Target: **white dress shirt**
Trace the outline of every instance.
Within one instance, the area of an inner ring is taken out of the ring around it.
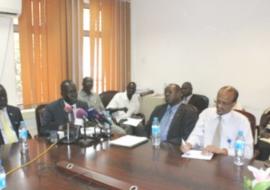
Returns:
[[[229,112],[229,113],[222,115],[221,126],[222,126],[221,131],[221,137],[220,148],[227,148],[229,156],[234,156],[234,143],[238,133],[238,131],[243,131],[244,137],[246,142],[245,151],[245,158],[249,159],[253,157],[253,139],[250,124],[247,118],[241,114],[234,111]],[[193,147],[197,145],[202,146],[200,147],[205,147],[212,144],[216,128],[218,124],[218,116],[219,116],[216,112],[216,108],[207,108],[201,113],[197,122],[192,132],[188,138],[187,142],[189,142]]]
[[[125,107],[129,110],[127,112],[121,111],[114,112],[112,115],[116,120],[118,123],[121,119],[125,119],[129,117],[133,114],[137,114],[139,112],[140,104],[140,98],[139,94],[133,94],[131,100],[128,99],[126,91],[124,92],[120,92],[115,95],[108,105],[107,108],[121,108]]]

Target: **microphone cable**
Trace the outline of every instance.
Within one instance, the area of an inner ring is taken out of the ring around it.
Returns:
[[[36,161],[51,150],[57,143],[57,142],[50,145],[50,146],[41,153],[35,157],[31,160],[27,162],[26,163],[19,166],[10,170],[6,173],[6,177],[7,176],[22,168],[23,168],[31,164]]]

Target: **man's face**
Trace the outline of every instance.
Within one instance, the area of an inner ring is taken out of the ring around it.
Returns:
[[[182,90],[183,95],[184,97],[188,96],[192,93],[192,89],[191,86],[185,83],[184,83],[181,88]]]
[[[7,105],[7,96],[6,92],[4,88],[0,86],[0,109],[2,109],[6,107]]]
[[[136,91],[136,84],[132,83],[129,83],[127,87],[127,94],[128,96],[132,96]]]
[[[235,94],[234,93],[230,91],[222,90],[223,91],[219,91],[217,96],[216,105],[217,114],[220,115],[226,114],[227,113],[231,111],[235,104],[234,99],[235,98]]]
[[[73,104],[77,102],[77,90],[75,84],[66,83],[64,88],[62,92],[62,96],[66,102],[72,105]]]
[[[171,105],[173,105],[179,102],[181,97],[181,92],[179,91],[177,92],[176,88],[173,86],[169,86],[165,88],[165,92],[164,92],[166,104],[167,103]]]
[[[90,94],[93,87],[93,80],[91,79],[86,79],[85,81],[84,79],[83,85],[83,89],[86,93]]]

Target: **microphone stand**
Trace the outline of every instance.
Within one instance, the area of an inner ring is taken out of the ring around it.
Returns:
[[[67,132],[66,137],[64,137],[61,141],[61,143],[66,144],[71,144],[75,142],[77,140],[76,137],[73,137],[71,140],[70,132],[70,128],[72,124],[71,125],[72,121],[72,115],[71,117],[72,112],[69,112],[68,115],[68,121],[66,125],[67,128],[66,131]]]
[[[86,123],[85,118],[83,123],[84,131],[84,135],[78,142],[80,146],[85,147],[91,146],[94,142],[95,141],[89,138],[91,137],[87,137],[86,130]]]

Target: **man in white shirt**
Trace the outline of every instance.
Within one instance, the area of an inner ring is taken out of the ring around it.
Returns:
[[[144,130],[142,125],[137,126],[139,127],[134,128],[131,126],[123,125],[122,123],[128,118],[134,115],[138,114],[140,106],[140,95],[135,93],[136,91],[136,84],[133,82],[129,82],[126,88],[126,92],[120,92],[115,95],[108,105],[106,109],[111,113],[114,120],[121,127],[125,130],[127,134],[131,134],[142,135],[144,134]]]
[[[136,114],[139,112],[140,104],[140,95],[135,93],[136,91],[136,84],[133,82],[128,83],[128,84],[125,92],[120,92],[116,94],[110,102],[108,106],[107,105],[107,110],[109,110],[116,121],[121,123],[121,120],[125,120],[126,119],[134,114]]]
[[[250,124],[247,118],[241,114],[237,112],[232,110],[237,101],[238,95],[238,91],[234,87],[230,86],[223,86],[219,91],[217,95],[216,103],[216,107],[208,108],[201,113],[197,122],[192,132],[188,138],[186,145],[182,144],[180,148],[183,153],[197,146],[203,147],[203,152],[210,152],[219,154],[234,156],[234,142],[239,131],[243,131],[244,137],[246,142],[245,153],[245,158],[249,159],[253,157],[253,139]]]

